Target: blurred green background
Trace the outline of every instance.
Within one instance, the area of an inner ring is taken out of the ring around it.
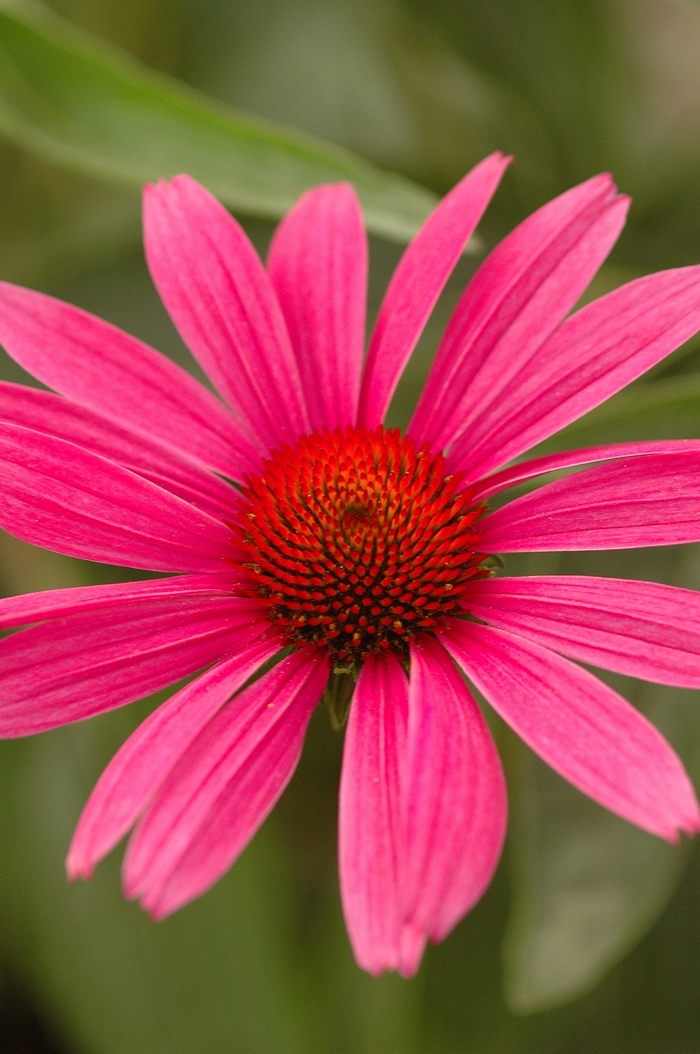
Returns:
[[[481,254],[527,213],[576,182],[607,169],[634,199],[629,226],[587,296],[597,295],[646,271],[700,261],[700,4],[689,0],[186,0],[55,0],[51,9],[0,0],[0,277],[39,288],[95,311],[193,368],[150,284],[141,253],[138,185],[145,179],[187,168],[227,200],[264,254],[276,217],[310,181],[350,175],[362,191],[372,231],[370,309],[375,312],[404,240],[433,202],[486,153],[498,148],[517,156],[480,230]],[[609,815],[571,789],[494,722],[510,781],[511,819],[508,847],[495,882],[483,901],[442,946],[429,949],[418,979],[368,978],[353,963],[340,913],[336,864],[336,800],[342,737],[332,731],[326,712],[315,714],[301,766],[280,805],[233,870],[212,892],[157,926],[120,897],[116,852],[88,885],[68,886],[62,864],[70,835],[90,788],[113,751],[155,702],[147,702],[27,741],[0,744],[0,1054],[590,1054],[693,1054],[700,1049],[700,858],[692,846],[669,847]],[[548,449],[630,438],[700,436],[700,343],[691,342],[654,373],[548,444]],[[700,588],[700,548],[509,559],[509,571],[589,573],[642,577]],[[0,540],[0,588],[7,593],[114,579],[125,573],[57,557],[3,536]],[[700,783],[700,702],[694,693],[610,679],[668,735]],[[392,405],[392,423],[406,423],[446,319],[480,256],[464,256],[435,311]],[[207,94],[209,102],[124,61],[70,25],[108,41],[141,62]],[[241,121],[212,101],[291,129]],[[2,377],[34,383],[3,356]],[[414,182],[385,177],[365,162]]]

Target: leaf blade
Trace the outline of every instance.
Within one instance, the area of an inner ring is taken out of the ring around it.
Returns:
[[[235,211],[279,218],[309,185],[348,179],[358,190],[369,231],[399,241],[408,241],[438,201],[436,195],[404,178],[379,170],[347,150],[282,126],[237,112],[143,65],[70,25],[33,0],[1,0],[0,5],[0,129],[13,140],[44,159],[107,180],[134,185],[188,171]]]

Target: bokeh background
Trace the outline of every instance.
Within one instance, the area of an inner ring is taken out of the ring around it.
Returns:
[[[700,858],[692,846],[669,847],[607,814],[561,781],[493,721],[510,782],[511,822],[507,850],[492,889],[443,945],[429,949],[418,979],[368,978],[353,963],[340,913],[336,864],[336,799],[342,741],[322,710],[313,719],[303,760],[285,797],[233,870],[213,891],[166,922],[155,926],[119,894],[119,851],[100,867],[92,884],[66,884],[63,857],[82,805],[104,763],[156,700],[29,740],[0,744],[0,1054],[504,1054],[696,1054],[700,1049]],[[576,182],[607,169],[634,199],[629,226],[587,296],[597,295],[649,270],[700,262],[700,4],[694,0],[93,0],[54,0],[50,8],[69,22],[231,107],[314,134],[441,195],[486,153],[498,148],[517,156],[479,232],[476,254],[463,257],[429,324],[391,408],[392,423],[405,424],[449,312],[484,252],[527,213]],[[0,276],[66,298],[126,328],[194,370],[152,288],[141,254],[138,179],[119,170],[117,150],[96,179],[96,164],[59,145],[68,125],[65,99],[38,99],[36,84],[53,70],[51,48],[39,54],[13,20],[44,18],[38,7],[0,0]],[[633,438],[700,437],[700,344],[692,341],[653,373],[548,444],[548,449]],[[637,576],[700,588],[700,550],[688,547],[617,554],[546,555],[509,561],[509,570]],[[73,561],[1,536],[0,589],[7,593],[119,579],[128,572]],[[700,699],[693,693],[617,679],[613,682],[663,729],[700,782]],[[402,247],[395,241],[372,237],[370,308],[374,313]],[[275,208],[243,203],[237,211],[262,254],[269,242]],[[126,127],[129,150],[160,164],[143,123]],[[101,119],[97,97],[86,94],[72,121]],[[1,376],[33,383],[3,355]],[[54,23],[58,41],[72,41],[70,25]],[[53,139],[35,132],[53,121]],[[178,157],[175,121],[171,155]]]

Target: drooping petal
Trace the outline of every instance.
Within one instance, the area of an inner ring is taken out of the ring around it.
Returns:
[[[64,440],[4,422],[0,424],[0,484],[4,496],[0,507],[0,526],[20,539],[70,556],[157,571],[203,572],[220,570],[235,553],[230,529],[217,519],[127,469]]]
[[[169,448],[151,436],[133,430],[55,394],[5,382],[0,382],[0,421],[18,425],[68,441],[129,469],[218,518],[231,513],[234,494],[229,484],[174,448]]]
[[[345,920],[356,959],[360,966],[375,976],[386,970],[398,970],[402,964],[401,953],[402,913],[401,880],[404,866],[403,819],[401,796],[401,769],[405,765],[408,709],[408,681],[397,658],[391,652],[368,658],[362,667],[351,706],[345,738],[340,789],[339,824],[339,858],[341,893]]]
[[[469,612],[493,626],[520,634],[560,653],[589,664],[653,682],[700,689],[700,592],[649,582],[577,576],[535,576],[518,578],[499,578],[475,582],[468,606]]]
[[[120,840],[142,813],[157,788],[207,722],[282,645],[275,632],[263,628],[259,636],[243,647],[235,657],[224,660],[179,691],[152,713],[125,742],[101,775],[81,815],[72,840],[66,863],[69,879],[91,878],[96,865]]]
[[[537,354],[512,380],[500,399],[458,439],[448,457],[451,471],[464,471],[473,479],[505,463],[588,412],[655,365],[700,329],[700,266],[656,273],[630,283],[587,306],[564,322]]]
[[[536,753],[572,784],[610,810],[654,834],[675,843],[681,830],[690,833],[700,830],[700,813],[693,788],[679,758],[658,731],[622,697],[582,668],[535,643],[505,631],[452,619],[449,629],[440,632],[440,640],[491,705]]]
[[[371,340],[361,388],[358,423],[372,429],[382,422],[401,374],[420,336],[434,306],[465,245],[485,211],[511,158],[496,152],[477,165],[441,202],[428,219],[405,252],[392,278],[382,303]]]
[[[0,641],[0,662],[3,673],[3,690],[0,702],[0,735],[7,738],[27,735],[85,718],[131,702],[163,688],[240,649],[260,634],[260,612],[257,603],[216,593],[212,596],[183,596],[131,599],[103,608],[65,616],[16,633]]]
[[[153,280],[180,334],[214,385],[239,416],[263,455],[283,442],[290,443],[309,430],[300,376],[282,313],[261,261],[239,224],[207,190],[188,176],[183,175],[144,189],[144,233],[146,256]]]
[[[153,349],[115,327],[82,310],[48,296],[5,283],[0,283],[0,343],[19,364],[43,383],[82,406],[88,407],[139,432],[158,438],[163,444],[196,458],[198,462],[240,482],[246,473],[258,470],[260,459],[255,444],[236,423],[227,408],[184,370]]]
[[[322,651],[307,647],[291,654],[222,709],[210,720],[166,778],[130,840],[124,863],[124,886],[127,897],[139,898],[143,907],[160,920],[210,887],[233,863],[273,807],[292,776],[300,754],[307,724],[328,677],[327,658]]]
[[[607,462],[548,484],[511,502],[484,519],[480,548],[487,552],[524,552],[628,548],[700,541],[700,453],[687,451],[674,454],[658,454]]]
[[[611,444],[565,451],[522,462],[486,477],[473,484],[471,488],[476,499],[483,500],[512,486],[561,469],[576,467],[599,462],[659,453],[674,453],[700,450],[700,440],[651,440],[645,441]]]
[[[418,442],[429,441],[435,450],[447,448],[463,433],[478,427],[480,417],[507,398],[513,380],[526,367],[579,298],[615,243],[625,220],[630,199],[615,196],[616,189],[609,176],[600,175],[572,189],[536,211],[495,248],[469,284],[447,328],[408,432]]]
[[[405,861],[403,880],[403,922],[400,973],[411,977],[418,968],[426,939],[442,940],[482,895],[491,880],[502,849],[506,823],[506,791],[500,761],[485,720],[446,652],[438,642],[427,636],[411,648],[407,757],[404,775]]]
[[[269,252],[268,271],[285,318],[296,357],[311,428],[320,430],[355,424],[364,347],[368,257],[367,244],[359,202],[351,185],[343,183],[315,188],[306,192],[277,228]]]
[[[240,577],[231,570],[199,575],[184,575],[152,580],[53,589],[0,599],[0,629],[6,629],[80,613],[123,605],[128,602],[170,597],[177,598],[191,596],[212,597],[230,597]]]

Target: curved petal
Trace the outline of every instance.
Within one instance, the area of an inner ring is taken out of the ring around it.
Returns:
[[[273,807],[292,776],[300,754],[308,721],[329,675],[326,654],[307,646],[289,656],[238,696],[211,719],[166,778],[130,840],[124,863],[124,886],[127,897],[140,899],[142,905],[154,918],[161,919],[209,888],[233,863]]]
[[[196,462],[187,458],[173,448],[168,448],[152,437],[134,431],[55,394],[5,382],[0,382],[0,421],[18,425],[70,442],[125,467],[220,519],[226,514],[230,515],[235,494],[230,485]]]
[[[241,648],[260,634],[260,607],[252,601],[218,595],[142,598],[112,604],[107,608],[69,615],[16,633],[0,641],[0,662],[3,672],[3,691],[0,703],[0,735],[7,738],[27,735],[85,718],[131,702],[159,690]]]
[[[655,365],[700,329],[700,266],[656,273],[630,283],[593,302],[566,320],[526,366],[515,376],[501,397],[455,444],[447,459],[452,471],[462,471],[475,478],[497,468],[588,412]]]
[[[545,342],[579,298],[615,243],[626,217],[630,199],[615,196],[616,188],[609,176],[603,174],[572,189],[536,211],[495,248],[469,284],[447,328],[408,432],[418,442],[428,441],[437,450],[450,446],[461,434],[479,427],[480,418],[505,400],[511,408],[510,385]]]
[[[525,552],[627,548],[700,541],[700,452],[691,451],[674,454],[658,454],[608,462],[558,480],[516,499],[481,521],[483,532],[479,546],[486,552]]]
[[[281,311],[260,258],[237,222],[210,193],[188,176],[183,175],[144,188],[144,232],[146,255],[152,278],[163,301],[184,340],[221,395],[234,408],[263,455],[309,431],[300,376]]]
[[[401,879],[404,866],[403,823],[401,796],[401,771],[405,764],[408,709],[408,681],[398,660],[391,652],[380,656],[370,656],[362,666],[350,710],[345,738],[340,786],[339,823],[339,866],[343,911],[356,960],[361,967],[376,976],[385,970],[397,970],[402,966],[401,943],[402,920]]]
[[[171,449],[175,449],[240,482],[247,472],[259,470],[259,452],[222,403],[182,369],[161,354],[117,328],[84,311],[43,294],[0,282],[0,343],[21,366],[47,386],[76,402],[143,434],[154,436]]]
[[[236,554],[230,529],[213,517],[127,469],[64,440],[8,423],[0,423],[0,483],[4,495],[0,510],[0,526],[20,539],[70,556],[152,570],[183,572],[217,571]]]
[[[700,830],[700,814],[694,790],[679,758],[658,731],[619,695],[583,669],[535,643],[501,630],[451,619],[450,629],[440,632],[440,640],[491,705],[536,753],[572,784],[610,810],[654,834],[675,843],[679,831],[690,833]]]
[[[311,430],[355,425],[364,347],[368,257],[367,242],[359,202],[351,184],[341,183],[315,188],[306,192],[278,226],[270,246],[268,272],[284,315],[296,357]]]
[[[0,599],[0,629],[6,629],[80,613],[123,605],[128,602],[170,597],[178,598],[190,596],[215,597],[231,597],[239,578],[232,570],[200,575],[184,575],[152,580],[53,589]]]
[[[700,440],[687,440],[656,440],[611,444],[572,450],[545,456],[519,463],[486,477],[470,486],[476,500],[483,500],[508,488],[546,474],[566,468],[577,467],[598,462],[659,453],[675,453],[700,450]]]
[[[583,662],[653,682],[689,688],[700,688],[700,594],[695,591],[647,582],[603,578],[568,576],[538,576],[518,578],[499,578],[475,582],[468,606],[470,613],[496,627],[520,634],[560,653]]]
[[[69,880],[90,879],[96,865],[120,840],[136,821],[167,774],[211,718],[282,645],[275,633],[261,626],[261,633],[232,658],[224,660],[179,691],[152,713],[125,742],[101,775],[81,815],[69,849],[66,864]]]
[[[446,652],[438,642],[427,636],[411,648],[407,756],[404,776],[405,868],[403,878],[403,922],[400,973],[412,977],[418,967],[426,939],[441,941],[478,900],[490,882],[501,854],[506,825],[506,793],[502,767],[486,722]]]
[[[399,379],[447,280],[490,201],[511,158],[496,152],[488,157],[467,174],[438,205],[406,250],[393,276],[381,306],[370,343],[361,389],[358,423],[372,429],[382,423]]]

